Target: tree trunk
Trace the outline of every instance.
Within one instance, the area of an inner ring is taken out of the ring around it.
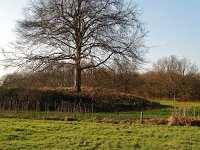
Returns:
[[[75,68],[74,79],[75,77],[74,84],[76,92],[81,92],[81,69],[82,71],[81,66],[81,57],[82,41],[81,26],[81,19],[79,15],[78,15],[75,18],[75,28],[76,26],[75,32],[76,38],[75,38],[77,49],[76,53]],[[79,14],[80,13],[81,1],[78,1],[78,14]]]
[[[81,65],[81,58],[80,57],[81,53],[80,55],[81,50],[81,46],[78,46],[76,54],[75,66],[74,70],[75,68],[74,73],[74,88],[76,91],[77,92],[81,92],[81,70],[82,72]],[[78,43],[80,42],[76,42]],[[80,44],[76,44],[78,45]]]
[[[77,92],[81,92],[81,67],[79,62],[78,64],[76,64],[74,72],[74,88]]]

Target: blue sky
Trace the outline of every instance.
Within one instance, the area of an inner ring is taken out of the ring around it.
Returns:
[[[22,12],[22,8],[27,5],[29,1],[27,0],[1,0],[0,3],[0,46],[4,46],[10,41],[14,40],[14,33],[11,31],[13,30],[17,20],[23,17]]]
[[[164,56],[175,55],[179,57],[185,57],[191,60],[191,62],[195,63],[200,67],[200,58],[199,60],[200,52],[200,8],[199,10],[200,4],[200,0],[136,0],[139,4],[143,11],[142,18],[147,24],[147,28],[149,31],[148,40],[148,44],[153,47],[149,51],[146,57],[149,61],[154,61]]]
[[[199,60],[200,52],[200,0],[135,0],[139,5],[143,13],[142,14],[141,19],[146,23],[146,27],[149,32],[147,44],[152,47],[146,55],[146,59],[150,62],[153,62],[162,57],[165,56],[175,55],[179,57],[185,57],[191,60],[191,62],[195,63],[200,67],[200,58]],[[12,31],[14,27],[17,20],[23,17],[22,12],[22,8],[28,4],[29,0],[0,0],[0,47],[6,47],[8,43],[14,39],[14,34]],[[5,73],[0,65],[0,76]]]

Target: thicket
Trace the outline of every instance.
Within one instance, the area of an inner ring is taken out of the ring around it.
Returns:
[[[175,56],[171,56],[160,59],[154,64],[152,69],[144,73],[138,73],[136,68],[137,67],[126,62],[112,64],[112,65],[104,67],[100,67],[86,70],[82,73],[82,85],[87,89],[112,90],[116,92],[121,92],[136,95],[143,97],[150,98],[168,98],[174,100],[196,101],[200,100],[200,75],[196,65],[191,63],[190,61],[184,58],[180,59]],[[43,72],[29,73],[14,73],[6,76],[3,83],[2,88],[42,88],[47,87],[56,88],[60,87],[61,88],[65,87],[69,88],[73,86],[73,68],[70,66],[64,66],[60,68],[49,67],[49,68]]]
[[[45,89],[40,89],[6,88],[0,90],[0,110],[22,111],[26,111],[30,110],[35,111],[58,111],[62,112],[81,113],[107,112],[112,112],[129,111],[136,110],[149,109],[159,107],[158,103],[151,102],[144,99],[129,95],[122,94],[111,92],[87,91],[79,93],[73,91],[65,90],[58,89],[60,90]]]

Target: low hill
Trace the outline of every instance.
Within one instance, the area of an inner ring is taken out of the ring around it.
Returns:
[[[71,90],[67,89],[25,89],[14,88],[10,89],[0,89],[0,109],[5,110],[15,110],[17,111],[22,110],[45,111],[53,111],[76,112],[80,112],[84,113],[89,112],[113,112],[126,111],[139,110],[150,109],[159,107],[158,103],[153,102],[131,95],[120,93],[109,91],[89,90],[85,90],[81,93],[77,93]]]

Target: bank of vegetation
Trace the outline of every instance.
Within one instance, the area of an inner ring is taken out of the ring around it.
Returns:
[[[67,89],[36,89],[14,88],[2,88],[0,92],[0,110],[29,111],[55,111],[75,113],[84,113],[107,112],[115,112],[128,111],[148,109],[158,108],[160,107],[159,103],[149,101],[135,96],[119,93],[109,91],[102,91],[86,90],[81,93],[74,92]]]
[[[108,93],[111,91],[115,91],[115,93],[124,93],[134,95],[148,99],[166,99],[180,101],[200,101],[200,75],[198,71],[198,67],[185,58],[181,59],[175,56],[160,58],[156,63],[153,64],[152,68],[147,71],[143,73],[137,71],[137,67],[125,61],[120,63],[113,63],[109,66],[90,69],[85,70],[82,74],[82,85],[83,89],[88,89],[92,91],[101,91],[101,93]],[[58,88],[69,88],[73,87],[73,83],[74,77],[73,73],[74,67],[66,65],[60,68],[50,67],[46,70],[42,72],[31,73],[29,72],[20,72],[11,74],[4,77],[4,81],[2,85],[2,88],[10,89],[15,88],[49,88],[53,89]]]

